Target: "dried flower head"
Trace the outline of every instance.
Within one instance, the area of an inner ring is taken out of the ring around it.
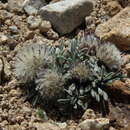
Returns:
[[[82,81],[86,81],[86,79],[88,79],[91,73],[89,67],[87,66],[83,63],[79,63],[78,65],[74,66],[72,70],[71,71],[72,78],[75,79]]]
[[[15,59],[14,70],[15,74],[17,79],[21,81],[23,83],[25,83],[33,81],[35,78],[37,71],[41,66],[46,68],[52,61],[52,56],[50,56],[50,47],[46,46],[47,45],[36,44],[32,44],[24,47],[20,50],[18,52]]]
[[[108,43],[104,43],[106,44],[101,44],[98,48],[97,46],[96,53],[97,58],[99,58],[99,60],[103,62],[109,69],[120,69],[120,68],[122,64],[122,59],[120,51],[118,50],[114,44]]]
[[[95,53],[96,46],[100,45],[99,44],[99,39],[93,34],[87,34],[89,35],[85,35],[79,39],[82,41],[80,41],[81,43],[80,47],[81,49],[85,49],[85,51],[91,55],[94,55]]]
[[[62,74],[56,72],[51,70],[47,70],[45,71],[41,71],[38,75],[36,82],[36,90],[40,92],[38,93],[40,93],[42,98],[45,100],[54,100],[61,96],[64,89],[64,79],[62,75]]]

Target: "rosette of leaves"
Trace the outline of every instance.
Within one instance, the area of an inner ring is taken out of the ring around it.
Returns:
[[[16,56],[15,59],[14,69],[14,73],[17,79],[22,83],[27,83],[34,82],[35,78],[36,78],[36,74],[38,70],[40,67],[44,68],[48,68],[52,62],[52,57],[50,53],[51,51],[51,47],[47,46],[48,45],[38,44],[30,44],[32,45],[28,45],[24,47],[20,50],[18,51]]]
[[[61,44],[58,48],[55,48],[55,50],[53,52],[54,57],[55,61],[55,65],[58,70],[59,71],[64,74],[68,72],[68,70],[78,63],[80,63],[86,59],[87,57],[85,53],[84,54],[84,50],[79,48],[80,46],[81,41],[77,39],[74,39],[70,40],[69,46],[67,48],[63,47],[65,46]]]
[[[66,94],[66,98],[58,100],[58,101],[62,103],[69,104],[68,106],[70,105],[75,109],[81,108],[85,110],[88,106],[90,104],[95,100],[95,101],[103,103],[104,102],[108,101],[107,86],[111,84],[114,80],[118,80],[118,79],[122,78],[122,76],[121,72],[108,72],[104,65],[99,66],[98,61],[99,60],[95,57],[90,56],[88,60],[86,60],[86,64],[89,68],[89,70],[91,73],[91,74],[87,76],[89,77],[85,79],[81,82],[77,82],[77,80],[72,80],[65,89]]]

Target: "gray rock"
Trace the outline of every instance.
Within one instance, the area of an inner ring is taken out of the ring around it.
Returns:
[[[35,29],[39,27],[41,23],[41,21],[40,17],[30,16],[27,18],[27,22],[28,24],[30,29]]]
[[[61,130],[56,124],[52,123],[51,123],[45,122],[47,123],[33,123],[33,127],[34,125],[37,129],[38,130]]]
[[[95,112],[91,109],[87,109],[84,113],[82,117],[82,120],[91,119],[95,119],[96,117]]]
[[[24,7],[25,12],[29,15],[36,15],[37,13],[37,9],[32,6],[28,5]]]
[[[6,35],[2,34],[0,34],[0,45],[6,43],[8,41],[8,37]]]
[[[41,33],[43,33],[48,32],[51,28],[52,27],[50,22],[45,20],[43,20],[39,28]]]
[[[45,0],[25,0],[23,4],[23,7],[25,10],[26,6],[30,6],[38,10],[40,8],[48,4],[46,2]]]
[[[62,123],[60,122],[55,123],[58,125],[60,129],[65,129],[67,127],[67,123],[65,122]]]
[[[12,33],[17,34],[19,31],[17,27],[18,26],[12,25],[14,26],[10,26],[9,28]]]
[[[39,13],[44,20],[46,20],[50,21],[56,31],[58,32],[62,35],[72,32],[73,30],[83,22],[86,16],[89,16],[93,9],[94,4],[94,0],[65,0],[63,1],[58,2],[42,7],[39,12]]]
[[[22,4],[24,0],[8,0],[8,9],[12,12],[22,12]]]
[[[79,126],[81,129],[82,130],[103,130],[109,128],[109,119],[105,118],[100,118],[96,119],[87,119],[79,124]]]

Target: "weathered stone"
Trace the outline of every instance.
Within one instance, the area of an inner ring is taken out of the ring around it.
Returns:
[[[14,25],[9,27],[10,31],[14,34],[17,34],[19,31],[17,27],[17,26]]]
[[[45,33],[49,31],[51,28],[52,27],[50,22],[49,21],[43,20],[39,28],[41,33]]]
[[[61,35],[66,34],[71,32],[84,21],[84,18],[89,15],[92,11],[93,10],[94,0],[64,0],[66,1],[55,2],[57,3],[50,4],[41,8],[39,12],[43,20],[47,20],[50,21],[56,31],[60,33]]]
[[[129,85],[121,81],[116,80],[118,81],[114,81],[112,85],[108,87],[108,91],[111,95],[112,98],[117,101],[121,101],[125,103],[130,103],[130,86],[129,88],[130,85],[128,86]]]
[[[24,0],[8,0],[8,9],[13,12],[22,12],[22,4]]]
[[[100,118],[96,119],[87,119],[79,124],[79,127],[83,130],[103,130],[107,128],[109,128],[109,119],[105,118]]]
[[[82,120],[91,119],[95,119],[96,117],[96,116],[93,110],[91,109],[87,109],[83,115],[82,118]]]
[[[123,56],[122,57],[124,64],[124,65],[130,62],[130,54],[127,54]]]
[[[46,33],[46,37],[51,40],[58,40],[59,36],[58,33],[57,33],[51,29]]]
[[[32,6],[28,5],[24,7],[25,12],[29,15],[36,15],[37,13],[37,9],[36,9]]]
[[[40,17],[30,16],[27,18],[27,22],[28,24],[30,29],[35,29],[39,27],[41,23],[41,21]]]
[[[59,127],[61,129],[65,129],[67,127],[67,123],[65,122],[61,123],[60,121],[60,123],[56,123]]]
[[[103,40],[107,40],[112,42],[116,44],[120,49],[125,50],[130,50],[130,7],[128,6],[119,13],[112,18],[106,22],[102,24],[101,24],[96,28],[96,32],[95,32],[97,36],[101,38]]]
[[[30,6],[38,10],[40,8],[46,5],[47,4],[45,0],[25,0],[23,4],[23,6],[24,10],[26,6]]]
[[[116,1],[110,0],[109,2],[108,0],[106,7],[105,5],[105,10],[110,16],[114,16],[115,15],[119,12],[120,12],[120,11],[122,8],[118,1]]]
[[[35,123],[34,125],[37,129],[38,130],[61,130],[57,125],[50,123]]]
[[[122,7],[126,7],[126,6],[130,5],[130,0],[118,0],[119,4],[120,3]]]
[[[0,10],[0,21],[4,21],[11,18],[13,15],[13,14],[5,10]]]
[[[8,41],[8,37],[5,35],[0,34],[0,44],[6,43]]]
[[[127,72],[127,74],[130,78],[130,63],[129,63],[125,65],[125,69]]]

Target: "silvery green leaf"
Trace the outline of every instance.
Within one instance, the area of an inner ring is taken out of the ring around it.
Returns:
[[[69,99],[59,99],[56,101],[64,103],[65,102],[69,102],[71,100]]]
[[[87,101],[84,105],[84,109],[85,111],[88,107],[88,105]]]
[[[80,100],[78,100],[77,104],[80,106],[84,105],[82,104],[84,103]]]
[[[79,90],[81,95],[85,94],[84,93],[84,90],[82,89]]]
[[[92,82],[92,86],[95,87],[96,87],[96,82]]]
[[[71,97],[73,95],[71,90],[64,89],[65,93],[66,91]]]
[[[76,109],[78,108],[76,103],[73,108]]]
[[[108,96],[106,92],[103,92],[103,97],[105,101],[108,101]]]
[[[95,97],[95,92],[92,88],[91,93],[92,97]]]
[[[76,87],[73,83],[69,88],[70,91],[74,91]]]
[[[59,54],[61,50],[58,48],[56,48],[55,53],[58,54]]]
[[[103,92],[99,87],[98,90],[99,95],[102,95]]]
[[[96,97],[96,101],[99,102],[100,102],[100,97],[96,92],[96,96],[94,97]]]
[[[86,93],[90,91],[90,87],[86,87],[85,90]]]

